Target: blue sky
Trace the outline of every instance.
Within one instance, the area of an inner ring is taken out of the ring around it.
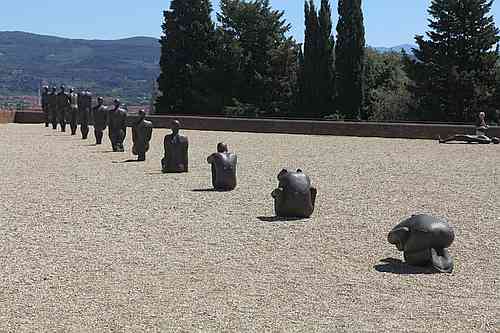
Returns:
[[[18,30],[36,33],[75,38],[112,39],[135,36],[146,36],[159,37],[161,33],[162,10],[168,8],[170,0],[87,0],[74,2],[57,0],[2,0],[0,15],[0,31],[7,30]],[[422,34],[426,31],[427,21],[427,10],[430,0],[364,0],[364,9],[367,43],[372,46],[393,46],[406,43],[412,43],[415,34]],[[271,0],[273,7],[284,10],[288,20],[293,26],[291,33],[298,41],[303,41],[303,0]],[[500,2],[496,1],[492,12],[496,17],[500,17]],[[331,0],[334,13],[336,13],[337,0]],[[217,11],[219,0],[213,0],[214,8]],[[85,8],[80,5],[85,3]]]

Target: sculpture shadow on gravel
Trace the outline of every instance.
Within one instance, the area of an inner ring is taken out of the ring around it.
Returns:
[[[309,220],[309,218],[293,217],[289,217],[271,216],[260,216],[256,218],[263,222],[273,223],[274,222],[289,222],[300,221],[305,220],[303,221]]]
[[[145,161],[140,161],[136,159],[126,159],[128,160],[120,161],[112,161],[112,163],[128,163],[139,162],[143,162]]]
[[[423,267],[413,266],[409,265],[399,259],[391,258],[380,259],[381,264],[374,265],[373,268],[377,271],[383,273],[389,273],[401,275],[431,274],[437,273],[437,271],[431,267]]]

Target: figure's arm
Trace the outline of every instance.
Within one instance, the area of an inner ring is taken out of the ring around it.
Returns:
[[[279,199],[281,198],[284,191],[284,189],[280,187],[272,191],[271,196],[275,199]]]
[[[136,127],[132,127],[132,139],[134,143],[136,142],[137,138],[137,131]]]
[[[146,130],[146,140],[149,142],[151,140],[152,136],[152,127],[147,127]]]
[[[187,138],[186,137],[185,149],[185,153],[183,154],[184,156],[184,166],[188,167],[188,160],[189,142]]]
[[[311,202],[313,206],[314,207],[317,194],[317,189],[314,187],[310,187],[311,201]]]

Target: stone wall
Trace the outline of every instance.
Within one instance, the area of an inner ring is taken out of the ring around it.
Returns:
[[[227,118],[217,117],[170,116],[148,116],[156,128],[169,128],[172,120],[177,119],[181,122],[182,128],[194,130],[224,131],[243,132],[324,135],[371,137],[420,139],[435,139],[439,136],[444,137],[454,134],[475,134],[474,126],[464,125],[430,124],[406,123],[388,123],[354,122],[320,121],[262,119]],[[43,114],[40,112],[16,112],[15,123],[43,123]],[[489,135],[500,137],[500,127],[490,127]],[[135,121],[136,116],[129,116],[129,125]]]
[[[10,123],[14,122],[15,118],[16,111],[14,110],[4,110],[0,109],[0,123]]]

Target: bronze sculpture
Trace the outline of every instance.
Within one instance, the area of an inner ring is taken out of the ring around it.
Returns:
[[[237,158],[236,154],[228,152],[228,146],[224,143],[219,143],[217,146],[217,152],[212,154],[207,158],[207,162],[211,165],[212,179],[212,183],[215,190],[222,191],[230,191],[234,189],[237,185],[236,176]]]
[[[80,130],[83,140],[87,139],[89,131],[89,122],[90,114],[92,106],[92,94],[88,91],[82,91],[78,96],[78,109],[80,125]]]
[[[311,216],[314,210],[317,192],[316,188],[312,187],[309,177],[305,175],[299,168],[295,173],[284,169],[278,174],[278,179],[279,183],[278,188],[274,190],[271,194],[275,202],[275,212],[278,217],[295,218],[307,218]]]
[[[468,143],[489,144],[493,143],[494,144],[500,144],[500,139],[495,137],[491,137],[487,136],[487,131],[489,127],[485,121],[485,112],[480,112],[478,116],[478,120],[476,124],[476,135],[471,135],[459,134],[453,135],[444,139],[439,138],[439,143],[446,143],[454,141],[464,142]]]
[[[180,122],[175,119],[172,123],[172,134],[166,135],[164,139],[164,157],[161,161],[163,173],[177,173],[188,172],[188,149],[189,145],[188,138],[179,134]]]
[[[52,87],[51,91],[48,95],[48,113],[49,121],[52,125],[53,130],[57,130],[57,89],[56,87]]]
[[[415,215],[403,221],[392,229],[388,236],[388,242],[395,245],[399,251],[404,251],[404,257],[406,262],[411,265],[418,266],[431,266],[439,272],[451,273],[453,269],[453,259],[449,254],[447,248],[451,245],[454,240],[454,233],[453,229],[446,221],[422,214],[423,215]]]
[[[137,161],[146,161],[146,153],[149,149],[149,143],[152,136],[152,132],[153,124],[149,121],[145,119],[146,114],[144,110],[140,110],[138,114],[139,118],[132,128],[133,146],[132,150],[133,154],[138,156]]]
[[[94,123],[94,132],[96,141],[96,145],[102,144],[103,132],[107,125],[107,120],[108,116],[106,107],[104,105],[104,100],[101,96],[97,98],[98,103],[92,110],[92,115]]]
[[[69,113],[69,120],[71,132],[71,135],[76,135],[77,126],[78,108],[79,103],[78,98],[79,97],[77,93],[76,94],[74,90],[72,87],[69,91],[70,106]]]
[[[65,132],[66,128],[66,115],[69,111],[70,105],[70,100],[68,95],[65,91],[65,87],[66,86],[62,85],[58,94],[57,95],[57,120],[59,123],[61,127],[61,132]]]
[[[114,108],[109,110],[108,115],[108,133],[112,146],[114,152],[124,152],[123,142],[124,142],[126,135],[126,124],[127,114],[125,110],[121,107],[121,103],[119,99],[115,99],[113,103]]]
[[[48,104],[49,88],[48,86],[44,86],[42,90],[41,97],[41,103],[43,114],[44,112],[45,127],[48,127],[49,125],[49,106]]]

